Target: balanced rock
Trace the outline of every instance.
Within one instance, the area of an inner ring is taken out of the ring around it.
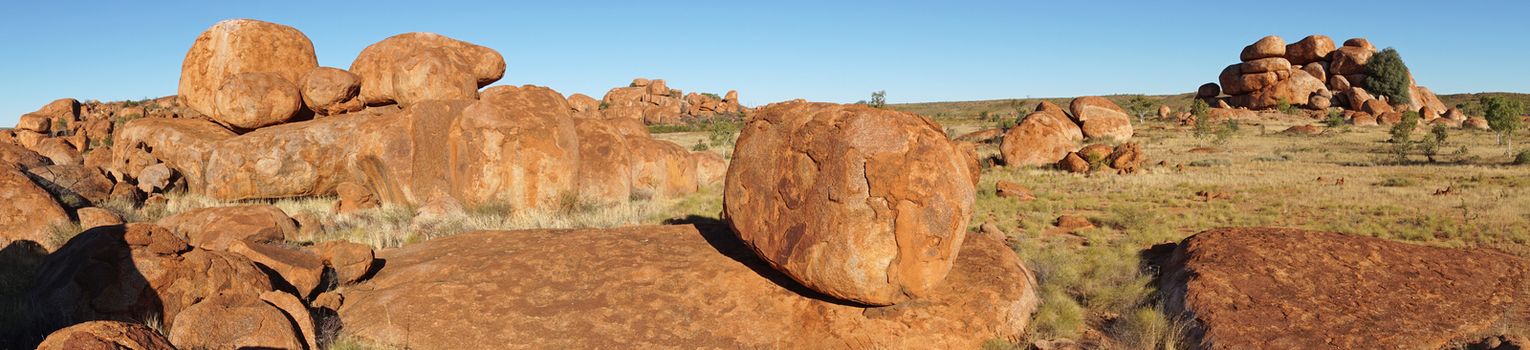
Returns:
[[[1335,43],[1330,37],[1323,35],[1310,35],[1294,43],[1287,45],[1285,49],[1285,58],[1289,60],[1291,64],[1306,65],[1316,62],[1327,60],[1329,55],[1335,48]]]
[[[248,19],[234,19],[218,22],[198,36],[183,61],[178,91],[178,97],[182,104],[203,115],[218,117],[216,95],[227,79],[242,73],[266,72],[275,74],[290,84],[300,81],[304,74],[318,65],[312,42],[297,29],[284,25]]]
[[[1330,62],[1330,73],[1342,75],[1360,74],[1365,73],[1365,65],[1376,51],[1369,49],[1347,45],[1337,49],[1331,53]],[[1359,83],[1354,81],[1350,81],[1350,83]]]
[[[946,276],[964,237],[975,194],[964,155],[935,122],[918,115],[858,105],[789,102],[765,106],[750,119],[740,135],[728,172],[724,194],[724,214],[737,234],[774,267],[807,287],[840,299],[873,305],[888,305],[930,294]]]
[[[1468,250],[1432,247],[1336,233],[1267,228],[1233,228],[1202,232],[1180,242],[1164,267],[1161,288],[1169,313],[1194,317],[1191,343],[1214,349],[1261,348],[1318,349],[1389,348],[1444,348],[1456,341],[1473,341],[1498,330],[1500,324],[1524,324],[1527,308],[1524,301],[1530,288],[1530,266],[1524,259],[1485,249]]]
[[[1081,148],[1084,137],[1080,128],[1062,112],[1049,110],[1044,112],[1034,112],[1026,116],[1017,126],[1006,131],[1000,146],[1001,157],[1007,166],[1038,166],[1055,164],[1069,153]]]
[[[1196,97],[1198,98],[1205,99],[1214,98],[1218,96],[1222,93],[1221,87],[1216,83],[1206,83],[1198,87]]]
[[[1069,107],[1073,117],[1080,126],[1083,136],[1089,139],[1112,139],[1118,141],[1124,141],[1130,139],[1133,135],[1133,129],[1131,123],[1131,116],[1113,102],[1107,99],[1100,97],[1089,96],[1076,98],[1071,102]]]
[[[1240,55],[1240,60],[1244,62],[1267,58],[1278,57],[1283,57],[1286,53],[1286,44],[1279,36],[1267,36],[1262,38],[1250,45],[1245,47]]]
[[[494,50],[437,34],[416,32],[396,35],[366,47],[356,58],[349,70],[361,78],[360,97],[368,105],[395,103],[406,106],[425,100],[470,100],[478,98],[478,89],[499,80],[505,73],[505,62],[501,55]]]
[[[1000,236],[976,235],[964,240],[948,277],[919,301],[888,307],[869,308],[828,300],[779,273],[719,224],[700,231],[689,224],[605,229],[501,231],[474,232],[438,238],[382,253],[388,264],[372,280],[347,288],[339,312],[347,333],[369,342],[409,348],[436,349],[528,347],[579,348],[916,348],[973,349],[992,339],[1019,340],[1037,303],[1034,278]]]

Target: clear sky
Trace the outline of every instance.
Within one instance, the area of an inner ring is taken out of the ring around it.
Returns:
[[[507,74],[498,84],[547,85],[567,95],[578,92],[600,98],[610,87],[623,86],[634,77],[666,78],[672,88],[709,93],[738,89],[744,103],[754,105],[795,98],[845,103],[867,98],[871,91],[885,90],[890,103],[1133,93],[1164,94],[1193,91],[1200,83],[1214,81],[1224,65],[1235,63],[1242,47],[1265,35],[1279,35],[1291,42],[1309,34],[1326,34],[1338,41],[1357,36],[1368,37],[1377,47],[1397,47],[1421,84],[1441,93],[1496,91],[1530,92],[1530,19],[1530,1],[1323,1],[1319,2],[1001,1],[789,1],[749,2],[623,1],[601,2],[547,1],[383,1],[343,2],[309,1],[103,1],[99,2],[7,1],[0,8],[0,125],[12,126],[19,116],[57,98],[116,100],[175,95],[182,58],[198,34],[221,19],[252,18],[298,27],[314,42],[320,65],[345,68],[364,47],[394,34],[416,31],[434,32],[497,49],[507,60]]]

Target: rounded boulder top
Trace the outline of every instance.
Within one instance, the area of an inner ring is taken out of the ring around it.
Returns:
[[[366,47],[356,58],[349,70],[361,77],[361,97],[369,105],[396,103],[406,106],[424,100],[476,99],[478,89],[501,79],[505,71],[505,61],[499,53],[492,49],[433,33],[416,32],[396,35]]]
[[[289,82],[298,82],[307,71],[318,66],[313,44],[303,33],[292,27],[279,24],[249,19],[232,19],[219,22],[200,34],[187,53],[183,62],[178,91],[180,99],[185,105],[204,115],[215,115],[215,95],[226,79],[239,73],[265,72],[274,73]]]

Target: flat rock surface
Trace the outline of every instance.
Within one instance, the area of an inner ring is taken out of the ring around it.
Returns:
[[[704,231],[688,225],[572,230],[481,231],[440,238],[380,254],[385,265],[372,280],[345,290],[345,305],[339,310],[346,332],[368,341],[410,348],[933,348],[972,349],[993,338],[1017,339],[1036,305],[1032,276],[1000,238],[976,234],[968,239],[948,279],[928,297],[881,309],[831,303],[773,270],[757,258],[721,224],[712,223]]]
[[[1530,285],[1526,260],[1494,251],[1439,248],[1335,233],[1269,228],[1237,228],[1208,231],[1192,236],[1179,245],[1164,268],[1163,290],[1171,312],[1185,311],[1199,322],[1200,347],[1214,349],[1362,349],[1437,348],[1499,334],[1502,324],[1524,324],[1527,308],[1523,303]]]

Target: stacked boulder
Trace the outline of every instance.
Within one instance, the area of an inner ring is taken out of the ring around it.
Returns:
[[[573,194],[606,202],[681,196],[715,180],[725,162],[714,154],[693,153],[676,144],[650,138],[640,119],[624,118],[620,111],[601,110],[585,95],[567,98],[547,88],[502,86],[479,90],[504,75],[504,59],[492,49],[430,33],[410,33],[393,36],[363,49],[349,70],[312,65],[312,44],[299,32],[287,26],[250,20],[230,20],[213,26],[197,40],[182,67],[182,101],[205,118],[143,118],[126,122],[116,131],[105,167],[115,181],[134,185],[147,194],[179,188],[220,200],[234,200],[336,195],[344,187],[350,197],[413,205],[456,203],[467,206],[501,204],[517,210],[549,208]],[[265,57],[271,53],[285,53],[285,57]]]
[[[1240,63],[1227,66],[1219,76],[1219,83],[1206,83],[1198,89],[1196,95],[1214,107],[1225,104],[1227,108],[1244,108],[1252,110],[1271,110],[1283,105],[1320,111],[1341,107],[1344,116],[1356,125],[1394,124],[1404,111],[1418,112],[1426,123],[1449,117],[1440,123],[1457,126],[1467,119],[1457,111],[1452,115],[1437,96],[1426,87],[1416,85],[1411,76],[1409,90],[1411,98],[1408,104],[1394,107],[1383,97],[1374,97],[1362,87],[1368,78],[1366,66],[1377,49],[1365,38],[1351,38],[1336,46],[1332,39],[1323,35],[1311,35],[1288,45],[1279,36],[1267,36],[1244,48],[1240,56]],[[1237,119],[1237,113],[1218,112],[1219,117]]]
[[[692,120],[713,118],[722,115],[739,115],[747,110],[738,101],[737,91],[729,91],[725,96],[719,97],[715,95],[693,93],[682,95],[679,90],[669,88],[664,79],[635,78],[627,87],[612,88],[604,97],[601,102],[603,112],[617,117],[641,119],[647,125],[661,124],[678,125]]]
[[[1106,154],[1116,154],[1104,143],[1125,142],[1134,135],[1130,115],[1113,102],[1101,97],[1080,97],[1071,101],[1068,111],[1050,102],[1042,102],[1016,126],[1004,132],[1000,146],[1001,157],[1008,166],[1047,166],[1056,165],[1063,169],[1076,172],[1088,171],[1088,165],[1078,153],[1083,149],[1086,141],[1096,141],[1098,147],[1106,147]],[[1130,143],[1126,143],[1134,146],[1121,149],[1121,153],[1129,156],[1121,158],[1120,167],[1112,167],[1123,173],[1135,171],[1143,160],[1140,148]],[[1093,162],[1097,164],[1117,164],[1114,156],[1107,162]]]

